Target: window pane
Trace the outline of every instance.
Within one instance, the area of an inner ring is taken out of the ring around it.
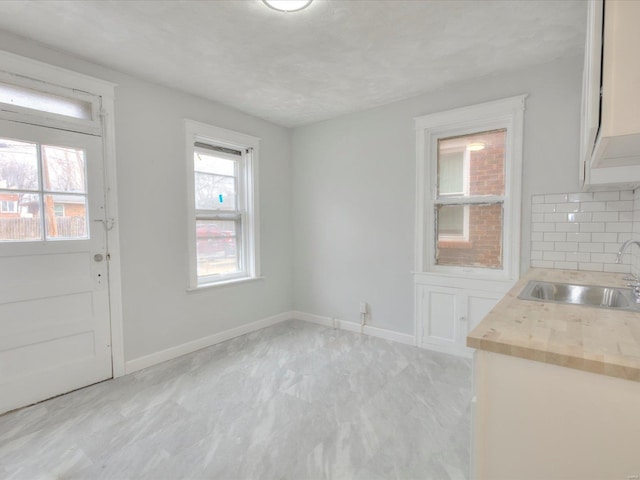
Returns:
[[[86,196],[82,195],[44,195],[44,204],[46,235],[47,239],[69,240],[72,239],[84,239],[88,238],[87,224],[87,215]]]
[[[237,163],[236,161],[196,152],[194,156],[195,178],[195,195],[196,209],[223,210],[236,210],[236,169]]]
[[[0,189],[38,190],[38,167],[37,146],[36,144],[20,142],[6,139],[0,139]]]
[[[79,193],[86,193],[85,166],[85,155],[84,151],[66,147],[61,147],[42,145],[43,174],[44,189],[49,191]]]
[[[3,103],[66,116],[81,119],[92,120],[92,106],[90,102],[77,99],[72,99],[27,88],[6,83],[0,83],[0,102]]]
[[[439,206],[437,215],[438,223],[438,233],[440,239],[442,236],[461,237],[465,236],[465,208],[469,208],[462,205],[456,205],[452,206]]]
[[[504,189],[505,151],[506,129],[483,132],[438,140],[438,196],[455,195],[475,196],[482,195],[504,195]]]
[[[502,268],[502,240],[503,204],[490,204],[492,205],[436,206],[436,216],[438,247],[436,251],[436,265],[460,266],[494,268]]]
[[[236,273],[240,271],[238,251],[238,230],[236,221],[222,221],[196,220],[196,227],[197,259],[197,273],[198,277],[213,275],[223,275]]]
[[[6,202],[11,203],[16,205],[17,211],[10,212],[0,211],[0,241],[12,241],[41,240],[42,236],[39,212],[39,198],[37,194],[18,192],[0,192],[0,198],[3,204]]]

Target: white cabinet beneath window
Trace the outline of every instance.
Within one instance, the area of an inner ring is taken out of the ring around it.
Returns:
[[[472,280],[458,277],[427,274],[416,274],[415,311],[419,347],[457,355],[470,357],[474,351],[466,346],[466,336],[511,288],[514,282],[510,281],[482,280],[476,279]]]

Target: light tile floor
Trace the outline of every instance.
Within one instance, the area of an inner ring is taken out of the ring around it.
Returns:
[[[470,361],[370,337],[297,321],[288,321],[114,380],[107,381],[0,417],[0,477],[11,479],[175,479],[179,478],[234,479],[467,479],[469,466],[471,374]]]

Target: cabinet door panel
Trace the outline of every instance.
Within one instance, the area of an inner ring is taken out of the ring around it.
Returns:
[[[455,292],[448,293],[448,292],[429,290],[425,292],[426,296],[425,307],[427,310],[425,318],[427,319],[425,336],[431,339],[450,342],[455,342],[456,338],[456,319],[458,318],[457,297]]]
[[[480,322],[498,302],[502,298],[502,294],[493,295],[489,293],[469,293],[468,296],[467,305],[468,331],[464,333],[465,336],[470,331],[474,329]]]

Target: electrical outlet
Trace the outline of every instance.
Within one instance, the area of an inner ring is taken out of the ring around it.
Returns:
[[[362,301],[361,303],[360,301],[360,308],[359,312],[366,315],[368,312],[368,306],[366,302]]]

